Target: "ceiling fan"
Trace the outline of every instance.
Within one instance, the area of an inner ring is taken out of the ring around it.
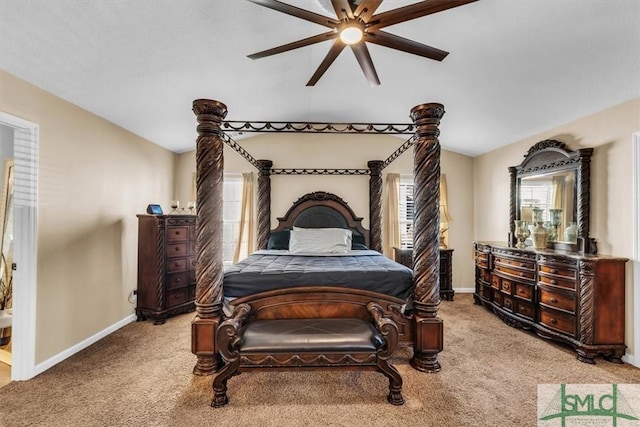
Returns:
[[[477,1],[478,0],[427,0],[377,14],[374,13],[383,0],[330,0],[338,19],[329,17],[275,0],[248,0],[254,3],[304,20],[328,27],[331,31],[249,55],[247,56],[252,59],[262,58],[329,40],[335,40],[329,52],[306,85],[314,86],[346,46],[351,48],[363,72],[371,85],[380,85],[379,79],[368,49],[365,42],[372,43],[439,61],[443,60],[448,54],[448,52],[380,30],[382,28],[428,15]]]

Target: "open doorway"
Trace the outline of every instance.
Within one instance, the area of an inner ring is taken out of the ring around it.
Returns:
[[[35,375],[36,274],[37,210],[38,134],[38,125],[15,116],[0,111],[0,125],[7,135],[12,131],[13,154],[12,207],[5,209],[12,214],[12,228],[10,236],[12,252],[10,266],[12,277],[10,354],[11,380],[27,380]]]
[[[12,299],[13,277],[11,267],[13,260],[13,203],[12,205],[14,166],[14,129],[8,126],[0,125],[0,186],[1,190],[0,195],[0,388],[11,381],[12,349],[11,337],[12,331]],[[3,244],[6,239],[7,245]]]

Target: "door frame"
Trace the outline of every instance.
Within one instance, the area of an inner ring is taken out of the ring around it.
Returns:
[[[39,126],[37,124],[13,115],[0,111],[0,124],[14,129],[14,152],[15,166],[14,189],[14,258],[17,268],[14,274],[12,336],[12,365],[11,374],[12,380],[26,380],[35,376],[36,321],[37,245],[37,215],[38,199],[37,195],[38,179]]]
[[[633,273],[633,325],[634,329],[633,338],[633,357],[628,361],[637,367],[640,367],[640,132],[636,132],[632,136],[633,166],[633,183],[632,187],[633,215],[632,214],[633,222],[633,263],[632,267]]]

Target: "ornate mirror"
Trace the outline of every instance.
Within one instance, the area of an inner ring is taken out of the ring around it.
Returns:
[[[544,140],[531,147],[520,165],[509,168],[511,183],[510,212],[510,244],[515,245],[514,230],[514,220],[523,220],[531,223],[534,214],[542,218],[545,226],[549,231],[548,248],[591,253],[597,253],[596,240],[589,237],[590,189],[590,159],[593,149],[589,148],[570,151],[563,142],[555,140]]]

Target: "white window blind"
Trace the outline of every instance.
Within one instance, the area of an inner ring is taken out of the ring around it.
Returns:
[[[412,248],[413,244],[413,230],[414,208],[414,202],[413,193],[414,195],[413,177],[401,177],[400,181],[399,196],[399,215],[400,237],[400,242],[401,248]]]
[[[224,265],[231,265],[233,261],[236,241],[237,236],[238,236],[243,187],[242,182],[242,176],[239,174],[224,174],[223,193],[223,262]]]
[[[522,181],[520,188],[521,202],[521,208],[537,208],[542,209],[543,220],[546,221],[550,220],[548,211],[553,205],[552,197],[553,193],[552,183],[549,181]],[[532,221],[532,218],[521,218],[526,221]]]

